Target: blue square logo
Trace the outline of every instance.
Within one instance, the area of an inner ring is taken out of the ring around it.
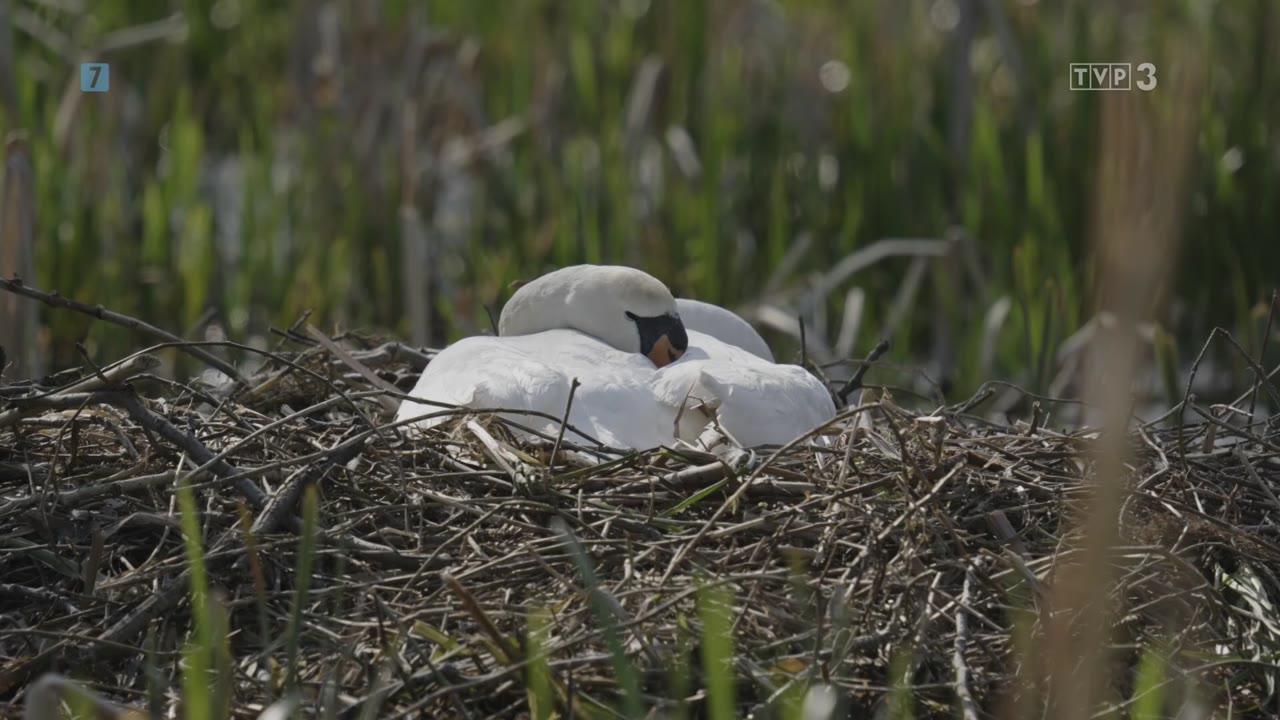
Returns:
[[[109,63],[80,63],[80,84],[82,92],[108,92],[110,85],[110,76]]]

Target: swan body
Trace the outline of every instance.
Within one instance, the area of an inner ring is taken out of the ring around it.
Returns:
[[[455,416],[447,407],[509,410],[504,417],[549,436],[558,432],[575,378],[579,383],[570,406],[569,424],[592,439],[610,447],[649,448],[681,441],[696,444],[710,427],[744,446],[787,443],[834,416],[834,404],[822,383],[798,366],[776,364],[766,342],[741,318],[726,309],[698,301],[676,300],[659,280],[632,268],[582,265],[559,269],[520,287],[504,307],[499,322],[499,336],[467,337],[434,356],[395,418],[417,427],[433,427]],[[569,431],[565,438],[577,443],[585,440]]]
[[[639,353],[621,351],[595,338],[575,330],[553,329],[526,335],[506,337],[481,336],[466,338],[446,348],[434,357],[410,394],[414,397],[472,409],[509,409],[543,414],[533,415],[522,412],[502,413],[508,420],[551,436],[557,434],[575,377],[579,382],[570,411],[568,424],[606,446],[625,448],[651,448],[671,441],[676,408],[656,403],[649,385],[655,368]],[[440,407],[406,400],[399,408],[397,421],[436,413],[414,425],[430,428],[457,416]],[[586,439],[566,430],[566,440],[580,444]]]
[[[687,335],[677,313],[675,299],[663,283],[641,271],[628,267],[581,265],[555,270],[520,287],[503,307],[498,325],[499,337],[469,337],[442,350],[428,365],[409,395],[429,402],[404,401],[395,418],[419,427],[434,427],[455,414],[428,416],[442,404],[474,409],[504,409],[524,411],[505,414],[512,421],[542,432],[557,432],[575,379],[579,382],[570,410],[569,424],[608,447],[652,448],[671,440],[674,410],[655,402],[649,385],[654,369],[675,359],[687,349]]]
[[[742,349],[770,363],[774,362],[775,358],[769,346],[754,328],[745,320],[728,309],[709,303],[679,297],[676,301],[676,308],[687,330],[695,330],[728,344]]]
[[[742,447],[787,443],[835,416],[835,406],[825,386],[800,366],[775,363],[745,349],[705,333],[689,329],[690,347],[681,359],[656,371],[652,387],[656,398],[680,418],[674,431],[678,439],[695,445],[700,444],[709,425],[719,430]]]

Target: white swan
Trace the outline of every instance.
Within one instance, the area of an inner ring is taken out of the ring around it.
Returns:
[[[608,446],[649,449],[672,441],[675,407],[658,404],[650,387],[656,367],[678,358],[687,346],[687,337],[669,290],[657,279],[633,268],[583,265],[559,269],[522,286],[504,306],[499,322],[499,337],[483,336],[464,339],[440,352],[428,366],[410,394],[414,398],[475,409],[498,408],[545,413],[545,418],[515,412],[507,415],[512,421],[552,435],[558,430],[575,377],[581,384],[574,394],[568,423]],[[405,400],[398,410],[396,421],[442,412],[444,407]],[[412,424],[431,428],[454,415],[446,413]],[[568,434],[568,440],[582,442],[582,438]]]
[[[570,407],[569,424],[609,447],[651,448],[681,440],[710,449],[709,430],[718,431],[744,447],[788,442],[834,416],[835,408],[823,384],[800,367],[774,363],[767,344],[744,320],[726,309],[696,301],[676,301],[662,283],[641,271],[625,267],[575,266],[551,272],[521,287],[504,307],[499,322],[499,337],[469,337],[441,351],[428,366],[409,395],[427,402],[404,401],[397,412],[398,422],[428,415],[413,425],[432,427],[454,416],[439,405],[522,411],[505,414],[513,421],[549,435],[558,431],[574,378],[580,382]]]
[[[773,353],[762,337],[747,321],[731,311],[716,305],[692,299],[678,298],[676,302],[677,310],[686,328],[710,335],[723,342],[743,349],[771,363],[775,360]]]
[[[686,347],[687,340],[674,298],[667,287],[657,279],[637,269],[621,266],[576,265],[556,270],[521,286],[503,308],[499,321],[499,336],[525,335],[558,328],[574,329],[592,336],[620,350],[645,354],[658,368],[677,359]]]
[[[774,363],[771,351],[756,331],[743,319],[722,307],[683,299],[676,301],[689,337],[689,348],[680,359],[656,371],[652,390],[661,403],[676,410],[679,420],[675,433],[679,440],[706,447],[717,438],[707,430],[718,431],[743,447],[787,443],[834,417],[836,410],[831,395],[819,380],[799,366]]]

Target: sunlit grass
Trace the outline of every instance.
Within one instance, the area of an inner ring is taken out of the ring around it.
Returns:
[[[588,596],[587,601],[596,621],[603,630],[605,645],[609,653],[613,672],[619,685],[623,717],[636,718],[644,716],[639,675],[630,657],[626,652],[617,601],[600,585],[591,557],[561,520],[552,525],[559,528],[566,549],[573,559]]]
[[[1168,661],[1165,649],[1158,647],[1149,647],[1143,653],[1139,662],[1133,694],[1133,708],[1131,716],[1133,720],[1157,720],[1164,717],[1165,687],[1166,675],[1168,671]]]
[[[976,279],[958,258],[932,264],[898,328],[894,352],[913,360],[929,358],[945,334],[957,394],[990,377],[1015,377],[1035,392],[1050,392],[1062,344],[1092,315],[1093,268],[1086,246],[1094,166],[1095,97],[1064,92],[1067,62],[1125,57],[1144,50],[1111,30],[1117,10],[1090,3],[1000,3],[1016,44],[1012,50],[988,23],[979,28],[967,58],[975,82],[969,95],[955,100],[949,34],[924,4],[827,0],[756,5],[662,0],[610,4],[580,0],[514,4],[388,2],[371,21],[340,11],[341,53],[331,67],[291,52],[318,43],[312,7],[245,1],[235,27],[218,27],[201,3],[190,3],[185,36],[115,53],[113,95],[80,98],[72,116],[63,115],[67,83],[77,70],[23,32],[17,32],[18,119],[4,116],[0,130],[26,130],[35,158],[39,285],[192,334],[207,311],[238,340],[307,311],[325,325],[373,324],[405,332],[400,205],[417,206],[431,227],[440,342],[487,327],[483,307],[500,303],[511,280],[572,262],[623,262],[643,266],[669,281],[678,292],[735,305],[753,301],[803,237],[812,243],[782,284],[794,287],[880,237],[940,237],[959,227],[976,252]],[[1252,352],[1262,345],[1257,299],[1280,261],[1280,204],[1259,200],[1280,185],[1273,149],[1280,109],[1274,64],[1254,61],[1276,42],[1265,4],[1218,4],[1203,29],[1214,49],[1185,218],[1186,262],[1165,293],[1181,310],[1154,329],[1154,358],[1166,401],[1181,395],[1179,339],[1201,335],[1205,324],[1234,324]],[[195,496],[185,484],[178,493],[193,625],[182,658],[181,691],[187,718],[223,718],[231,700],[226,610],[210,588]],[[698,652],[708,717],[735,716],[733,594],[709,583],[698,596]],[[604,631],[622,715],[643,715],[643,691],[615,599],[600,585],[585,549],[568,539],[595,621]],[[882,336],[908,263],[893,259],[857,276],[819,302],[835,326],[849,285],[868,291],[856,349]],[[294,689],[317,540],[316,490],[307,493],[285,644],[286,689]],[[528,618],[525,679],[534,718],[550,717],[561,703],[546,656],[549,617],[537,611]],[[95,24],[41,7],[36,16],[90,47],[100,33],[142,22],[127,3],[92,3]],[[69,314],[48,314],[52,342],[65,365],[74,339],[111,353],[137,340]],[[1132,700],[1134,718],[1161,717],[1169,659],[1150,648],[1141,655]],[[430,161],[405,198],[401,106],[418,102],[417,149]],[[443,45],[421,81],[404,68],[411,32],[429,20]],[[891,717],[913,717],[908,647],[892,654]],[[1192,3],[1134,16],[1151,35],[1191,22]],[[675,701],[691,696],[692,649],[682,647],[669,684]],[[251,535],[246,531],[262,634],[268,631],[266,594]],[[520,131],[481,150],[487,132],[514,117]],[[1018,654],[1032,662],[1031,620],[1019,616]],[[419,622],[409,630],[451,651],[458,642]],[[981,320],[1003,299],[1009,314],[988,338]],[[793,717],[809,686],[798,682],[779,705]],[[669,512],[677,516],[722,489],[715,483]],[[953,136],[954,102],[967,107],[968,132]],[[639,83],[646,61],[660,69],[651,89]],[[361,32],[379,38],[377,53],[358,42]],[[446,161],[462,144],[472,159]]]
[[[706,683],[707,717],[711,720],[731,720],[737,716],[735,686],[737,674],[734,667],[734,653],[732,631],[733,609],[732,594],[722,586],[704,585],[698,594],[698,610],[702,628],[700,643],[703,675]]]
[[[550,617],[547,611],[539,609],[530,613],[525,645],[525,651],[527,659],[526,682],[530,706],[534,720],[546,720],[551,717],[556,708],[556,700],[553,688],[552,676],[546,654],[547,642],[550,629]]]
[[[226,639],[215,634],[221,629],[215,619],[219,612],[214,609],[215,602],[209,595],[209,572],[205,567],[205,552],[202,546],[200,527],[200,513],[196,506],[196,500],[187,481],[178,485],[178,506],[182,513],[182,543],[186,546],[191,605],[192,633],[183,649],[182,695],[184,716],[189,720],[219,720],[226,715],[220,713],[214,697],[214,677],[215,655]]]
[[[590,261],[641,264],[686,294],[735,305],[755,300],[789,251],[806,236],[811,243],[783,284],[793,286],[880,237],[941,237],[956,226],[972,241],[980,277],[966,277],[957,261],[934,267],[897,330],[893,352],[904,359],[951,358],[943,373],[958,393],[977,387],[983,370],[1046,390],[1061,343],[1090,316],[1091,264],[1086,245],[1096,146],[1096,94],[1066,92],[1067,63],[1158,53],[1112,27],[1142,27],[1151,36],[1194,22],[1214,49],[1186,226],[1188,262],[1169,292],[1188,308],[1165,326],[1182,341],[1228,319],[1258,348],[1256,305],[1280,260],[1280,244],[1270,242],[1280,209],[1256,194],[1280,183],[1280,166],[1268,160],[1279,110],[1273,65],[1252,60],[1271,40],[1264,4],[1214,4],[1206,21],[1195,3],[1129,10],[1086,3],[992,3],[999,16],[979,20],[969,51],[973,86],[959,97],[943,3],[846,3],[835,0],[762,4],[574,0],[518,3],[499,12],[487,3],[383,3],[377,13],[337,8],[340,43],[332,58],[321,46],[313,7],[248,2],[234,18],[189,6],[186,35],[113,52],[113,92],[80,98],[68,117],[64,89],[76,71],[31,37],[17,33],[19,114],[0,129],[28,131],[36,169],[39,284],[186,332],[213,307],[213,321],[239,340],[311,309],[320,325],[372,325],[405,332],[400,205],[415,204],[428,230],[436,295],[435,344],[488,327],[482,307],[500,305],[510,282],[557,264]],[[907,264],[891,260],[855,277],[822,302],[835,325],[849,284],[868,293],[855,351],[878,341]],[[37,8],[41,20],[91,48],[101,34],[146,21],[130,3],[93,3],[94,23],[76,23],[73,14]],[[64,314],[48,314],[58,365],[76,361],[71,340],[118,351],[132,340]],[[408,183],[402,156],[402,123],[407,102],[416,102],[416,149],[432,160]],[[984,368],[983,316],[1003,296],[1013,301],[1011,314],[995,336],[994,367]],[[421,68],[407,68],[408,45],[429,27],[442,48]],[[519,129],[497,140],[485,134],[510,119]],[[1165,72],[1177,59],[1152,56]]]

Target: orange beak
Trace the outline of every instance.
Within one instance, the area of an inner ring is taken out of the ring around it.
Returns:
[[[673,346],[668,337],[664,333],[654,344],[647,356],[654,364],[657,367],[661,368],[677,360],[683,355],[683,351],[678,350]]]

